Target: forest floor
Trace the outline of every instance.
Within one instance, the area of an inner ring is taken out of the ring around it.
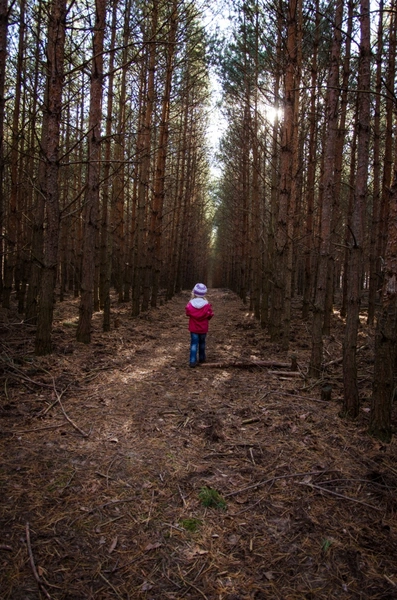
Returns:
[[[188,365],[189,336],[184,308],[190,296],[187,291],[139,318],[131,319],[128,305],[113,305],[112,332],[102,333],[101,313],[94,314],[92,344],[85,346],[74,341],[78,301],[71,299],[55,306],[54,355],[38,358],[33,355],[34,333],[11,311],[1,313],[0,490],[0,599],[5,600],[94,600],[111,599],[198,600],[397,599],[397,442],[384,445],[367,435],[373,368],[373,330],[362,324],[358,356],[361,409],[357,422],[341,419],[343,322],[335,312],[332,336],[325,338],[326,364],[321,382],[306,379],[310,350],[309,325],[301,321],[298,303],[294,310],[291,345],[288,354],[273,343],[234,293],[216,288],[208,295],[215,312],[207,339],[207,364],[192,370]],[[283,366],[255,366],[255,360],[289,364],[294,353],[299,371],[292,373]],[[332,385],[331,401],[321,400],[321,387],[326,383]]]

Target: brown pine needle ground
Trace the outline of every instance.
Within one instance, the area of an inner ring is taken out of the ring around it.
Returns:
[[[4,600],[98,600],[107,599],[206,600],[397,599],[397,488],[396,441],[384,446],[367,435],[373,360],[373,332],[364,328],[360,333],[359,375],[362,409],[358,422],[343,421],[339,416],[342,395],[341,346],[343,327],[336,314],[332,337],[325,339],[325,363],[329,363],[320,382],[306,380],[310,348],[309,326],[300,320],[299,305],[295,309],[290,353],[283,353],[267,336],[235,295],[226,290],[212,290],[210,296],[215,312],[208,337],[208,361],[218,367],[188,369],[189,335],[183,309],[190,296],[185,292],[158,309],[133,321],[129,305],[113,307],[118,327],[109,333],[101,333],[101,313],[95,314],[93,341],[89,347],[74,342],[77,308],[75,300],[58,304],[54,333],[56,354],[36,359],[33,355],[33,332],[15,315],[2,313],[0,435],[2,462],[0,473],[0,598]],[[246,366],[251,360],[289,365],[293,354],[297,359],[299,376],[291,376],[272,366]],[[320,400],[323,383],[332,385],[331,401]]]

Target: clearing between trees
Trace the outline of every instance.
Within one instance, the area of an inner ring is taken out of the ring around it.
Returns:
[[[207,364],[193,370],[188,367],[189,334],[184,310],[190,292],[183,292],[159,308],[132,320],[129,305],[113,305],[113,331],[103,334],[101,313],[94,315],[92,344],[75,343],[77,300],[68,300],[55,306],[54,355],[38,358],[33,356],[34,334],[14,313],[1,312],[2,384],[0,439],[2,454],[0,516],[0,597],[5,600],[200,599],[216,600],[387,599],[397,598],[396,441],[383,445],[367,435],[373,366],[373,331],[365,327],[360,331],[359,374],[362,407],[358,421],[341,420],[339,414],[342,398],[341,343],[344,324],[334,314],[333,335],[324,341],[328,360],[321,382],[306,379],[310,348],[309,332],[296,305],[293,323],[293,338],[288,355],[272,343],[236,295],[225,289],[212,289],[209,295],[215,314],[207,340]],[[283,367],[296,356],[297,372]],[[331,400],[322,400],[322,388],[331,389]],[[255,366],[256,360],[270,365]]]

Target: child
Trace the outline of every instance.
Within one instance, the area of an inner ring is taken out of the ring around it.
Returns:
[[[208,331],[209,321],[214,315],[213,310],[211,305],[205,297],[208,288],[202,283],[197,283],[192,290],[192,298],[186,306],[186,314],[189,318],[189,330],[191,334],[190,357],[190,367],[195,367],[197,363],[197,351],[199,355],[199,363],[205,362],[206,358],[206,335]]]

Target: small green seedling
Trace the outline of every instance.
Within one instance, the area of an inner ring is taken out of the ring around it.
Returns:
[[[217,508],[225,510],[227,506],[226,502],[222,496],[215,490],[211,488],[207,487],[202,487],[199,493],[199,498],[204,507],[208,507]]]
[[[333,540],[328,539],[324,539],[322,543],[322,549],[323,553],[327,553],[331,546],[333,542]]]
[[[182,519],[180,522],[181,526],[185,529],[190,532],[196,532],[201,524],[201,520],[196,518],[189,518],[185,519]]]

